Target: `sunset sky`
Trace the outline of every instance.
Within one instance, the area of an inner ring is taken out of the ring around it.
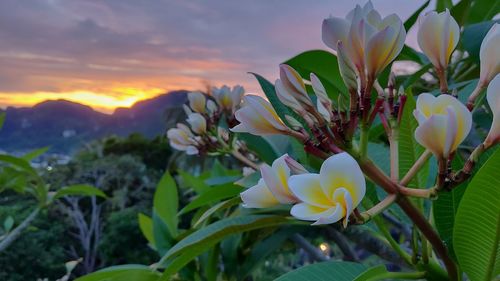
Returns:
[[[47,99],[67,99],[89,105],[102,112],[112,112],[117,106],[130,106],[136,101],[150,97],[172,90],[185,89],[189,90],[202,89],[208,84],[215,86],[241,84],[250,92],[259,92],[259,86],[247,72],[257,72],[272,80],[277,76],[279,63],[303,51],[310,49],[326,49],[321,40],[321,21],[330,15],[343,16],[358,3],[366,1],[332,0],[162,0],[117,0],[113,1],[91,0],[1,0],[0,5],[0,108],[8,106],[29,106]],[[425,1],[373,0],[374,6],[384,15],[396,13],[404,20]],[[407,43],[416,45],[411,35]]]

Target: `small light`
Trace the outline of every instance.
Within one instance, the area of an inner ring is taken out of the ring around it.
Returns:
[[[326,243],[321,243],[319,246],[319,248],[323,253],[328,254],[330,250],[330,246]]]

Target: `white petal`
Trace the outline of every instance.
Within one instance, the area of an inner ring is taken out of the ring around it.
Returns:
[[[189,115],[187,121],[190,125],[193,131],[198,134],[204,134],[206,131],[206,121],[204,117],[201,114],[197,113],[193,113]]]
[[[323,191],[320,184],[319,174],[307,173],[309,174],[303,174],[291,176],[288,182],[290,188],[293,194],[301,201],[313,206],[325,208],[329,208],[333,206],[332,202]]]
[[[298,203],[293,206],[290,211],[291,215],[298,219],[302,220],[315,221],[329,214],[329,209],[322,208],[307,204],[308,203]]]
[[[420,124],[415,131],[415,138],[418,143],[431,151],[438,157],[445,157],[444,146],[446,142],[446,135],[448,123],[448,119],[447,115],[431,115],[426,121]]]
[[[273,162],[272,167],[266,164],[261,165],[261,171],[262,177],[266,185],[274,196],[280,203],[285,204],[297,202],[297,199],[291,192],[288,185],[288,179],[290,176],[290,170],[288,166],[285,161],[286,154],[282,156]]]
[[[337,44],[339,40],[347,44],[347,36],[349,28],[349,23],[345,20],[340,18],[330,17],[330,18],[323,20],[322,27],[322,39],[325,44],[332,49],[336,51],[337,49]]]
[[[332,156],[325,160],[320,169],[320,181],[322,189],[329,198],[333,198],[333,195],[336,189],[341,187],[347,189],[351,195],[353,200],[353,204],[356,205],[360,203],[365,194],[366,186],[365,179],[359,165],[354,158],[347,153],[343,152]]]
[[[240,194],[240,196],[243,202],[243,207],[250,208],[265,208],[274,206],[280,204],[277,200],[269,190],[266,185],[262,178],[260,179],[257,185],[251,187]]]
[[[480,82],[487,83],[500,72],[500,48],[497,46],[500,46],[500,25],[496,22],[489,31],[483,40],[480,50],[480,59],[481,63],[480,72]]]
[[[428,93],[423,93],[419,95],[418,96],[416,104],[416,108],[425,118],[429,118],[432,114],[433,113],[433,109],[436,98],[432,95]],[[420,122],[424,120],[419,120],[416,115],[417,121],[418,121]]]
[[[277,130],[287,131],[286,127],[279,117],[276,112],[273,108],[270,103],[263,99],[262,97],[254,95],[248,95],[244,97],[245,102],[254,110],[254,115],[257,113]]]
[[[345,213],[344,209],[339,205],[341,204],[338,204],[334,207],[330,208],[327,212],[323,213],[317,221],[312,224],[313,225],[319,225],[336,223],[344,217]]]
[[[491,127],[487,137],[485,141],[486,144],[492,144],[500,141],[500,73],[491,81],[487,89],[487,100],[490,107],[493,113],[493,119]]]
[[[285,105],[292,108],[293,109],[297,112],[301,112],[305,110],[304,109],[294,97],[287,91],[282,82],[279,78],[275,82],[275,88],[276,94],[279,100]]]

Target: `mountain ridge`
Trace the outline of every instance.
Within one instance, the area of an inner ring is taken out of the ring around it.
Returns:
[[[89,106],[63,99],[43,101],[31,107],[8,107],[0,112],[7,112],[4,126],[0,131],[0,150],[11,151],[25,151],[46,146],[51,146],[51,152],[69,154],[79,147],[83,143],[110,135],[126,136],[132,133],[140,133],[150,138],[163,134],[167,128],[186,117],[181,107],[187,100],[187,91],[179,90],[159,95],[155,97],[137,102],[129,108],[118,108],[111,114],[106,114],[95,110]]]

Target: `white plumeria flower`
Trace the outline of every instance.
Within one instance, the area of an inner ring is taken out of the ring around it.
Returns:
[[[204,113],[205,111],[206,102],[206,98],[204,94],[200,92],[192,92],[188,93],[188,99],[190,108],[194,111],[200,113]]]
[[[190,124],[191,128],[196,134],[201,135],[206,133],[206,119],[199,113],[193,113],[188,116],[187,122]]]
[[[272,162],[272,167],[264,163],[261,167],[261,171],[262,179],[259,180],[258,184],[248,189],[240,194],[243,202],[243,206],[249,208],[264,208],[274,206],[280,204],[288,204],[297,202],[297,198],[291,193],[288,185],[288,181],[291,172],[286,160],[289,156],[286,154]]]
[[[397,15],[392,14],[382,19],[379,13],[373,9],[372,3],[368,2],[361,8],[358,4],[355,9],[349,12],[345,19],[335,17],[331,17],[323,21],[322,30],[322,38],[324,43],[329,47],[336,51],[338,50],[338,42],[341,41],[350,60],[356,68],[358,75],[364,74],[373,79],[399,54],[404,45],[406,34],[402,21]]]
[[[345,85],[347,86],[350,91],[357,91],[358,87],[357,77],[356,73],[356,69],[351,61],[347,52],[342,42],[343,41],[338,41],[337,46],[337,54],[339,69],[340,73]]]
[[[330,157],[323,162],[319,174],[311,173],[291,176],[288,182],[290,188],[293,194],[302,202],[293,206],[291,210],[291,215],[301,220],[314,221],[313,225],[328,224],[334,223],[343,219],[343,226],[347,225],[349,216],[356,207],[358,206],[365,194],[366,188],[366,184],[364,176],[358,164],[354,158],[345,152]]]
[[[490,107],[493,113],[493,119],[491,127],[487,137],[484,143],[485,143],[486,148],[500,141],[500,74],[497,74],[493,80],[490,83],[487,89],[487,100]]]
[[[280,77],[279,81],[281,81],[282,89],[282,95],[288,94],[292,97],[302,105],[304,105],[308,107],[312,107],[313,105],[312,101],[308,94],[304,83],[302,78],[298,72],[290,66],[285,64],[280,64]]]
[[[454,152],[469,133],[472,125],[472,115],[468,109],[457,99],[451,95],[443,94],[436,97],[427,93],[423,93],[418,96],[416,107],[413,113],[419,124],[415,132],[415,138],[419,144],[430,150],[438,159],[441,158],[447,159],[452,152]]]
[[[417,38],[419,46],[437,70],[438,69],[443,70],[447,68],[449,61],[451,55],[458,43],[460,35],[460,29],[458,24],[451,15],[447,8],[445,12],[439,13],[432,11],[426,14],[420,18],[419,27]]]
[[[241,123],[230,130],[236,132],[244,132],[256,135],[261,135],[284,134],[288,133],[290,130],[279,117],[269,102],[263,99],[262,97],[254,95],[248,95],[244,96],[244,103],[242,107],[235,112],[235,117]]]
[[[235,108],[240,105],[242,98],[244,94],[244,87],[237,85],[231,89],[225,85],[220,88],[214,88],[212,91],[213,95],[220,107],[227,111],[234,112]]]
[[[482,42],[480,50],[480,63],[481,61],[480,70],[480,83],[486,86],[500,71],[500,25],[496,22],[491,29],[487,33]]]
[[[177,150],[184,151],[190,155],[198,154],[198,150],[196,146],[196,141],[194,140],[194,136],[190,130],[186,125],[179,123],[176,128],[172,128],[167,131],[167,138],[168,136],[170,146]]]

